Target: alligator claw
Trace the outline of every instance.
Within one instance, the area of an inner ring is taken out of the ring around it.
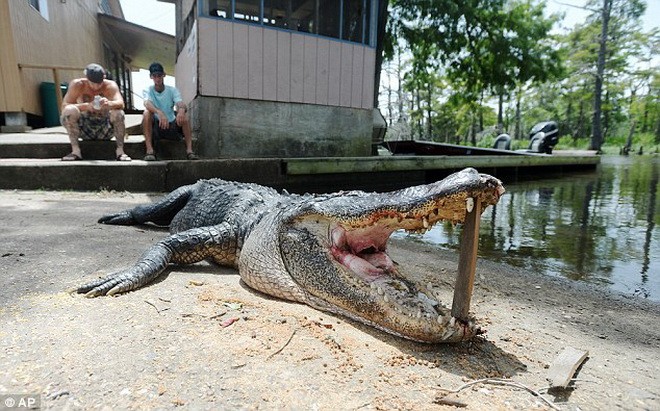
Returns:
[[[100,296],[111,296],[115,294],[132,290],[138,287],[125,270],[108,276],[88,283],[75,289],[76,293],[85,295],[85,297],[92,298]]]
[[[106,215],[98,219],[98,223],[104,224],[119,225],[132,225],[136,223],[134,219],[131,214],[127,211],[123,211],[115,214]]]

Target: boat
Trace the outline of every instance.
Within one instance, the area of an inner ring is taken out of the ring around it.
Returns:
[[[525,151],[518,151],[468,146],[417,140],[399,140],[397,141],[386,141],[381,144],[394,155],[408,155],[431,156],[461,156],[465,155],[498,156],[543,155],[542,154]]]

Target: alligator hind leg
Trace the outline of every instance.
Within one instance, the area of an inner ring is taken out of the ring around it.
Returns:
[[[170,262],[181,264],[189,264],[211,258],[218,263],[234,266],[237,252],[237,236],[235,228],[226,222],[216,226],[197,228],[170,235],[149,248],[132,267],[112,274],[104,278],[83,285],[73,291],[92,297],[104,295],[112,295],[134,290],[152,282],[163,272]]]
[[[147,222],[165,226],[169,225],[174,217],[187,203],[192,193],[193,184],[179,188],[167,195],[156,203],[140,205],[130,209],[122,211],[118,213],[106,215],[99,219],[97,223],[117,225],[128,225],[143,224]]]

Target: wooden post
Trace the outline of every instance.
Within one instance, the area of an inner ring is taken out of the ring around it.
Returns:
[[[61,91],[59,76],[58,70],[57,68],[53,68],[53,76],[55,84],[55,92],[56,96],[57,104],[58,115],[61,114],[62,109],[63,97]]]
[[[469,198],[468,201],[465,220],[461,237],[461,241],[457,276],[454,291],[453,303],[451,313],[453,317],[462,320],[467,321],[475,277],[479,232],[479,228],[481,213],[481,204],[478,198],[476,199]]]
[[[22,90],[24,91],[26,90],[24,78],[23,73],[23,68],[21,64],[18,64],[19,76],[19,77],[21,84]],[[21,112],[25,112],[26,103],[25,92],[21,93]]]

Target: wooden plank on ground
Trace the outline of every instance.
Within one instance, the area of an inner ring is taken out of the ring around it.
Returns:
[[[570,347],[566,347],[555,359],[549,368],[546,379],[550,382],[550,388],[559,387],[566,388],[570,381],[573,377],[577,369],[584,361],[588,355],[588,351],[580,350]]]

